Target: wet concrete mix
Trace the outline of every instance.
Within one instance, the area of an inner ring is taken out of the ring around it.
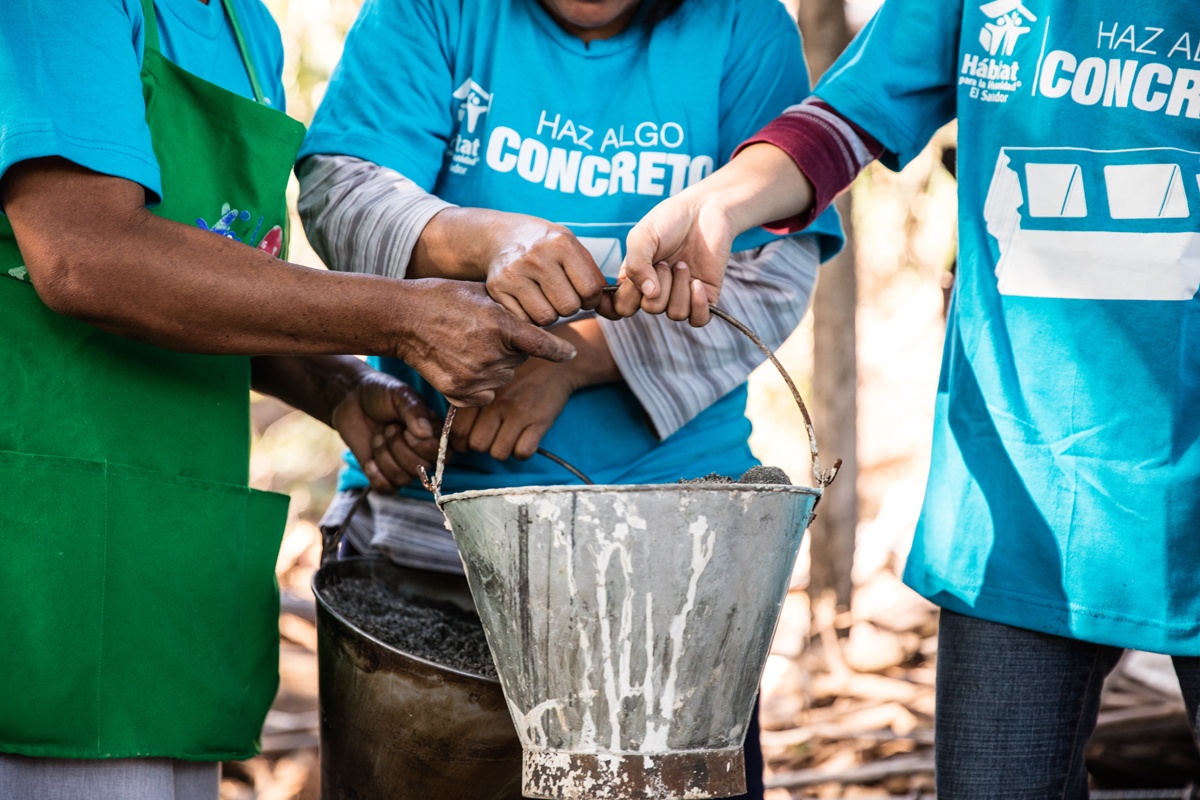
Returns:
[[[711,473],[703,477],[679,480],[678,484],[747,484],[792,485],[791,480],[781,468],[768,466],[757,466],[747,470],[736,482],[733,478],[715,473]]]
[[[449,602],[406,596],[388,584],[367,578],[345,578],[324,588],[321,593],[326,602],[353,625],[393,648],[434,663],[469,673],[495,679],[496,672],[481,622],[476,614]]]

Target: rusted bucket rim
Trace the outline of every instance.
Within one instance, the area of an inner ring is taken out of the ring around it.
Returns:
[[[437,670],[455,675],[462,676],[496,685],[500,684],[498,678],[491,677],[469,672],[428,660],[395,647],[382,641],[351,622],[332,607],[321,595],[316,585],[318,572],[314,573],[312,589],[315,597],[320,605],[337,620],[348,627],[361,637],[389,652],[403,657],[419,664],[432,667]]]
[[[808,495],[819,499],[823,491],[817,487],[774,484],[744,484],[734,483],[690,484],[671,483],[665,484],[576,485],[527,486],[465,491],[438,497],[438,505],[456,501],[487,497],[498,497],[528,494],[552,494],[581,493],[585,494],[614,493],[627,494],[666,491],[677,493],[750,491],[758,493],[783,493]]]

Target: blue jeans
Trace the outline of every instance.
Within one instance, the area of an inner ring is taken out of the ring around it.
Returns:
[[[938,800],[1086,800],[1089,794],[1083,750],[1096,724],[1103,680],[1114,667],[1124,650],[1011,627],[942,610],[940,619],[936,695],[936,777]],[[1174,657],[1174,664],[1184,696],[1194,736],[1200,733],[1200,657]]]

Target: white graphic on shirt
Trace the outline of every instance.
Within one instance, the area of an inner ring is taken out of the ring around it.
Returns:
[[[618,275],[623,258],[622,243],[619,238],[577,236],[578,240],[588,251],[595,261],[597,266],[606,277],[615,279]]]
[[[985,23],[980,33],[980,43],[987,49],[990,56],[1012,56],[1018,39],[1032,30],[1025,22],[1037,22],[1037,17],[1019,0],[994,0],[981,5],[981,10],[991,21]]]
[[[466,132],[474,135],[480,118],[491,108],[492,96],[472,79],[468,78],[453,94],[453,98],[460,101],[457,116],[460,122],[466,119]]]
[[[990,0],[979,7],[985,18],[981,27],[978,41],[984,53],[970,52],[970,48],[964,47],[958,82],[963,87],[968,98],[984,102],[1003,104],[1024,84],[1020,62],[1012,57],[1021,38],[1033,30],[1032,23],[1038,22],[1038,17],[1019,0]]]
[[[610,125],[606,128],[556,110],[541,109],[535,118],[508,120],[502,125],[492,118],[481,155],[488,169],[501,174],[511,173],[520,179],[564,194],[595,198],[620,194],[659,197],[674,195],[710,174],[716,163],[711,154],[689,152],[689,136],[683,125],[675,120],[640,120]],[[458,164],[451,164],[450,172],[458,172]]]
[[[1200,286],[1200,153],[1168,148],[1115,151],[1101,151],[1073,148],[1002,148],[983,209],[988,232],[996,240],[1001,254],[995,267],[998,289],[1002,295],[1069,299],[1181,301],[1192,300]]]
[[[1070,102],[1080,106],[1126,110],[1119,113],[1138,115],[1142,112],[1200,120],[1200,36],[1180,25],[1165,24],[1159,26],[1102,19],[1096,23],[1091,36],[1072,36],[1069,40],[1053,42],[1049,36],[1050,20],[1047,16],[1040,57],[1031,84],[1031,94],[1054,101]]]
[[[450,159],[449,171],[462,176],[480,161],[481,138],[474,135],[483,116],[491,109],[493,96],[472,79],[468,78],[451,96],[459,102],[457,117],[460,126],[448,142],[447,153]]]

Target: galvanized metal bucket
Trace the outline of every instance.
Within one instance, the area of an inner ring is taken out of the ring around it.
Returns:
[[[822,488],[767,485],[717,484],[528,487],[439,495],[452,409],[445,422],[437,473],[429,485],[451,525],[523,749],[523,794],[555,800],[654,800],[728,797],[746,791],[742,748],[758,685],[801,540]],[[822,474],[811,424],[795,386],[769,350],[736,320],[729,320],[754,339],[784,375],[807,421],[817,487],[829,485],[837,468]]]
[[[372,558],[325,562],[313,577],[313,589],[317,599],[322,797],[326,800],[463,800],[520,800],[521,747],[498,681],[431,662],[389,646],[352,624],[328,602],[325,589],[346,578],[363,578],[391,586],[405,595],[452,602],[466,609],[473,608],[465,580],[458,576],[409,569]]]
[[[806,487],[734,485],[556,487],[468,492],[443,497],[443,509],[450,521],[524,751],[523,793],[534,798],[725,798],[746,791],[742,747],[758,684],[801,539],[818,492]]]

